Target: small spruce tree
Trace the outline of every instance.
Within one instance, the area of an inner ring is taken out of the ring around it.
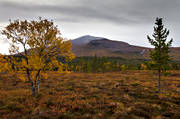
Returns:
[[[147,37],[151,45],[153,45],[155,47],[153,51],[152,49],[150,52],[150,56],[154,65],[151,66],[154,66],[158,71],[158,91],[160,94],[160,87],[161,73],[162,71],[166,71],[166,70],[168,63],[170,60],[169,51],[170,53],[170,47],[173,41],[173,39],[172,39],[169,41],[167,41],[167,37],[169,34],[169,30],[167,30],[164,26],[162,22],[162,18],[156,18],[155,26],[156,25],[154,28],[154,32],[152,36],[155,38],[153,39],[151,39],[148,35]]]

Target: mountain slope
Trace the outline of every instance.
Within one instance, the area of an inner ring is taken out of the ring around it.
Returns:
[[[72,43],[72,48],[73,54],[74,52],[76,56],[98,56],[115,57],[120,57],[128,59],[150,59],[149,56],[150,48],[137,46],[131,45],[125,42],[120,41],[110,40],[105,38],[89,36],[85,36],[81,37],[71,41]],[[179,60],[180,58],[180,48],[176,47],[178,48],[171,48],[171,52],[170,55],[172,56],[173,60]]]
[[[119,41],[115,41],[104,38],[98,37],[88,36],[84,36],[82,37],[81,37],[71,41],[72,43],[73,48],[72,49],[76,56],[93,56],[95,55],[100,56],[117,57],[132,58],[143,58],[141,53],[144,51],[145,52],[149,51],[148,50],[148,48],[143,47],[133,46],[125,42]]]

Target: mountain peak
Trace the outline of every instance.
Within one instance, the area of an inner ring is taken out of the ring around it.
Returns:
[[[75,39],[71,41],[72,44],[77,45],[81,45],[86,44],[94,40],[97,40],[106,39],[101,37],[95,37],[90,35],[86,35]]]
[[[95,38],[99,38],[101,37],[97,37],[89,35],[86,35],[82,36],[76,39],[83,38],[87,38],[91,39]]]

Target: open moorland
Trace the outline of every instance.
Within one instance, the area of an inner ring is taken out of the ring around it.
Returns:
[[[79,118],[86,119],[90,118],[97,119],[143,119],[180,119],[180,71],[171,71],[171,75],[162,77],[161,85],[162,93],[160,94],[157,93],[157,76],[155,71],[119,71],[121,72],[101,73],[77,73],[61,74],[54,72],[48,72],[48,79],[43,79],[40,83],[40,91],[34,98],[31,94],[31,86],[29,83],[20,81],[15,74],[0,74],[0,119],[16,119],[20,118],[25,119],[46,119],[50,118],[54,119],[58,118],[63,119]]]

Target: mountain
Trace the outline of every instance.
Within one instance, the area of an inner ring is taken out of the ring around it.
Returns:
[[[87,35],[78,38],[71,41],[72,45],[72,50],[75,54],[77,56],[96,56],[94,55],[101,56],[115,57],[132,58],[142,58],[146,57],[145,53],[147,54],[149,48],[136,46],[131,45],[125,42],[113,40],[110,40],[106,38],[90,36],[91,35]]]
[[[71,41],[72,45],[72,50],[78,58],[78,56],[97,56],[116,57],[121,57],[127,59],[150,59],[149,56],[150,50],[151,48],[137,46],[131,45],[125,42],[115,40],[111,40],[106,38],[96,37],[88,35],[77,38]],[[173,58],[173,60],[179,60],[180,58],[180,48],[178,47],[174,48],[171,48],[171,51],[170,56],[174,57]]]

